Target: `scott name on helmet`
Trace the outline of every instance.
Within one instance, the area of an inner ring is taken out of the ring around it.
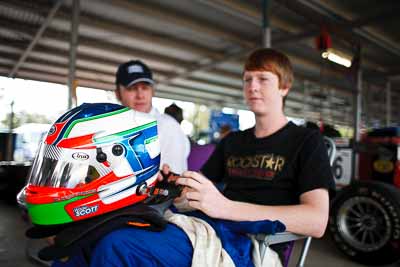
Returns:
[[[98,208],[98,205],[94,205],[96,206],[85,206],[74,208],[73,211],[76,217],[78,217],[88,215],[97,212]]]

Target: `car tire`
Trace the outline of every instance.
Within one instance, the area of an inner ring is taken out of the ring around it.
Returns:
[[[333,240],[338,249],[344,253],[354,261],[367,265],[374,266],[391,264],[400,260],[400,190],[389,184],[373,181],[353,183],[339,192],[331,204],[331,209],[329,221],[329,229]]]

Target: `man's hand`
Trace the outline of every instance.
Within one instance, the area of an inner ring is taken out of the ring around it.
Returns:
[[[165,176],[166,178],[171,171],[169,165],[165,164],[164,163],[161,169],[158,174],[158,178],[157,176],[158,181],[162,181],[164,178]]]
[[[168,177],[168,182],[175,182],[176,184],[176,180],[180,177],[179,176],[172,173],[170,168],[168,164],[163,164],[163,165],[158,175],[158,180],[160,181],[164,180],[164,177]],[[174,203],[180,203],[185,201],[185,194],[188,190],[188,188],[186,187],[184,187],[181,192],[180,196],[174,199]]]
[[[215,186],[210,180],[199,173],[190,171],[187,171],[182,174],[182,177],[177,179],[176,182],[177,184],[182,185],[188,187],[188,191],[183,191],[182,195],[185,195],[188,201],[190,207],[200,210],[209,216],[215,218],[224,218],[230,203],[230,200],[225,197]]]
[[[172,182],[176,181],[179,176],[178,174],[172,172],[168,164],[163,164],[163,165],[158,175],[157,179],[160,181],[164,180],[164,177],[166,177],[169,179],[166,181],[170,182]]]

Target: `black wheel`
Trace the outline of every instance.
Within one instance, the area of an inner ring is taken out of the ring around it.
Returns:
[[[338,248],[353,260],[366,265],[382,265],[394,263],[400,260],[400,190],[391,185],[378,182],[357,182],[341,190],[332,202],[329,223],[329,228],[334,242]]]

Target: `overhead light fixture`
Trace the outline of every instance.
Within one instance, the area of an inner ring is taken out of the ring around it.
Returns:
[[[329,48],[323,52],[321,53],[322,58],[327,59],[331,61],[346,67],[348,68],[351,67],[352,62],[351,57],[346,55],[331,48]]]

